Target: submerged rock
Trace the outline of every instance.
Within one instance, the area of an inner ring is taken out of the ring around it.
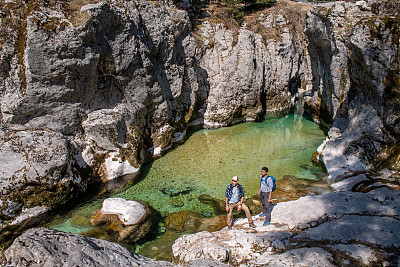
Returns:
[[[216,231],[221,229],[226,226],[226,216],[224,215],[216,216],[208,218],[209,217],[205,217],[201,214],[186,210],[179,212],[170,214],[167,218],[165,224],[167,229],[177,231],[183,231],[186,233],[194,233],[200,231]]]
[[[168,195],[171,197],[176,197],[176,196],[189,194],[189,193],[194,190],[191,187],[187,186],[184,186],[180,187],[174,187],[162,188],[160,191],[164,194]]]
[[[142,238],[150,231],[151,225],[151,213],[148,207],[134,201],[130,201],[120,198],[108,198],[103,201],[103,204],[101,209],[93,214],[90,220],[93,225],[97,226],[106,224],[111,230],[119,233],[119,237],[118,241],[125,241],[134,242]]]
[[[215,214],[219,214],[227,212],[226,211],[225,206],[225,202],[226,201],[214,198],[213,198],[209,195],[203,194],[198,197],[198,198],[201,203],[207,204],[211,206],[212,207]]]

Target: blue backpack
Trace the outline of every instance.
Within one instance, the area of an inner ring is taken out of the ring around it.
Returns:
[[[273,176],[269,176],[269,174],[264,181],[267,185],[267,181],[268,177],[272,177],[271,178],[273,182],[273,185],[272,192],[276,190],[276,180]]]

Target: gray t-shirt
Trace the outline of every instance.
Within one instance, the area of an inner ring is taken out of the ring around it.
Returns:
[[[272,178],[271,178],[267,175],[266,177],[262,177],[261,175],[260,179],[261,177],[261,186],[260,184],[261,188],[261,192],[271,192],[273,187],[273,183]],[[266,179],[266,183],[265,181]]]
[[[229,201],[229,204],[231,204],[239,202],[239,190],[238,186],[233,186],[232,191],[232,196]]]

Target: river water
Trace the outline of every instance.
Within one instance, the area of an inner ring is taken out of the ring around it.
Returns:
[[[293,114],[286,117],[270,119],[257,123],[243,123],[231,127],[209,130],[201,130],[190,132],[185,143],[168,152],[165,156],[143,167],[138,182],[126,190],[112,196],[146,202],[157,216],[158,227],[152,235],[152,239],[162,236],[164,229],[163,221],[168,215],[178,212],[188,210],[199,214],[205,217],[220,215],[217,209],[207,202],[201,201],[202,196],[219,201],[223,201],[226,187],[230,184],[233,176],[239,176],[239,183],[245,187],[246,197],[256,197],[259,187],[259,177],[261,168],[266,165],[269,169],[269,174],[277,179],[278,191],[275,201],[281,201],[293,199],[310,192],[320,193],[328,190],[321,180],[326,174],[322,167],[314,165],[311,161],[311,157],[326,136],[317,124]],[[89,219],[93,211],[100,208],[102,199],[98,199],[81,205],[66,214],[57,217],[46,226],[51,228],[74,233],[95,232],[90,224]],[[136,251],[151,257],[165,259],[150,252],[160,248],[149,247],[152,241],[148,240],[136,246]],[[108,239],[107,235],[88,234],[99,238]],[[169,239],[170,244],[180,234],[175,234]],[[141,251],[140,247],[148,247]]]

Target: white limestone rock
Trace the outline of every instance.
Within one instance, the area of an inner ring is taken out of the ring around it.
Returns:
[[[385,215],[395,217],[399,219],[400,219],[400,190],[392,190],[385,187],[381,187],[383,188],[378,188],[371,191],[366,194],[372,199],[379,202],[386,209],[391,212]]]
[[[230,265],[226,264],[225,264],[219,261],[215,261],[203,259],[198,259],[191,261],[182,265],[181,264],[175,265],[181,267],[191,267],[227,267]]]
[[[90,176],[83,181],[80,172],[86,168],[87,164],[81,165],[76,161],[76,157],[80,152],[68,138],[60,133],[49,130],[38,130],[36,131],[9,131],[5,133],[4,137],[0,139],[0,182],[1,198],[5,204],[2,208],[2,214],[12,218],[19,214],[21,210],[27,208],[20,204],[30,202],[49,207],[63,204],[76,194],[85,190],[90,181]],[[59,188],[63,188],[63,195],[57,195]],[[20,199],[17,207],[13,199]]]
[[[327,193],[315,196],[306,196],[294,201],[278,203],[272,212],[272,222],[288,225],[291,230],[297,227],[306,228],[313,226],[327,219],[336,219],[341,217],[346,214],[350,214],[388,216],[393,216],[397,217],[400,215],[398,202],[399,198],[399,194],[397,190],[382,189],[376,192],[376,197],[370,194],[351,192],[347,192]],[[381,202],[377,201],[378,197],[386,200]]]
[[[363,244],[368,244],[377,245],[384,248],[392,247],[397,249],[400,248],[400,221],[389,217],[370,216],[350,215],[346,215],[335,221],[329,221],[314,228],[307,229],[304,233],[298,235],[293,239],[298,240],[311,239],[321,241],[332,241],[345,243],[353,241],[356,242],[360,242]]]
[[[116,214],[120,220],[124,225],[132,225],[137,223],[145,216],[147,216],[148,211],[145,206],[135,201],[131,201],[120,198],[108,198],[103,201],[102,207],[100,211],[103,214]]]
[[[368,247],[364,245],[358,244],[340,244],[338,245],[330,246],[333,250],[340,251],[341,251],[347,254],[351,257],[362,262],[363,264],[368,265],[376,264],[379,258],[376,252]]]
[[[110,229],[108,230],[117,232],[119,236],[118,241],[122,241],[135,242],[147,235],[151,228],[151,212],[149,208],[135,201],[131,201],[120,198],[108,198],[103,201],[102,209],[94,212],[90,220],[93,225],[97,226],[104,225]]]
[[[8,135],[8,137],[0,140],[1,144],[0,162],[1,166],[0,171],[0,185],[3,195],[10,193],[9,191],[15,189],[16,185],[22,187],[24,183],[35,182],[40,183],[40,177],[49,177],[49,184],[56,184],[60,179],[69,174],[62,171],[69,165],[70,158],[67,138],[59,133],[51,131],[19,131]]]
[[[371,8],[367,5],[366,1],[357,1],[356,4],[360,9],[360,10],[367,11],[371,11]]]
[[[322,152],[323,161],[329,173],[328,182],[332,183],[339,181],[345,176],[355,175],[367,171],[372,167],[381,148],[381,144],[387,142],[392,145],[391,141],[385,136],[388,131],[398,140],[398,104],[396,99],[388,100],[385,94],[385,81],[389,72],[396,68],[395,58],[398,51],[391,32],[385,21],[394,21],[394,17],[387,17],[387,11],[391,10],[393,15],[395,9],[399,9],[398,3],[393,2],[389,5],[378,1],[360,1],[355,4],[338,1],[318,5],[308,10],[307,21],[305,32],[310,43],[308,47],[313,74],[313,91],[305,97],[307,107],[315,112],[314,119],[333,126],[329,133],[329,138]],[[375,30],[383,34],[378,39],[374,34]],[[370,12],[372,6],[374,13]]]
[[[1,201],[1,205],[3,208],[3,202],[6,208],[1,211],[1,214],[6,216],[9,217],[15,217],[17,213],[19,213],[20,210],[22,206],[20,203],[12,201]]]
[[[312,248],[301,248],[287,251],[281,254],[277,254],[265,253],[263,254],[255,260],[249,262],[249,265],[254,266],[320,266],[318,267],[335,266],[331,263],[332,261],[332,255],[328,252],[321,248],[310,247]]]
[[[47,213],[49,209],[47,207],[43,206],[39,206],[37,207],[29,208],[21,211],[23,212],[13,220],[10,224],[11,225],[17,225],[24,224],[25,226],[29,224],[30,225],[34,225],[35,223],[40,221],[41,217],[44,217],[46,213]]]
[[[210,85],[204,117],[204,124],[208,127],[219,127],[233,124],[244,121],[253,121],[259,117],[265,104],[267,113],[286,112],[290,109],[290,99],[297,96],[295,92],[291,92],[289,88],[292,81],[301,78],[304,85],[311,84],[311,67],[306,59],[308,52],[301,39],[304,35],[302,30],[295,33],[291,25],[299,23],[297,17],[293,17],[279,9],[274,12],[258,15],[257,24],[266,32],[274,31],[267,37],[249,30],[245,26],[235,30],[230,29],[221,24],[216,24],[206,21],[202,24],[199,32],[203,38],[206,49],[205,53],[201,60],[201,66],[207,71]],[[265,92],[269,97],[259,97]]]
[[[229,259],[229,247],[220,241],[211,233],[203,231],[205,232],[200,232],[193,235],[185,235],[177,239],[172,246],[174,262],[177,263],[186,263],[197,259],[214,260],[222,262],[227,262]]]
[[[121,110],[116,109],[112,110],[100,109],[92,112],[87,115],[87,119],[83,121],[82,126],[85,132],[85,136],[86,142],[93,144],[107,151],[116,150],[121,147],[126,143],[125,137],[127,129],[126,123],[122,115],[117,113]]]
[[[184,264],[198,258],[203,259],[219,260],[226,263],[229,259],[230,264],[239,264],[249,260],[254,260],[264,252],[268,250],[273,250],[284,249],[287,244],[287,240],[293,235],[285,230],[286,228],[273,225],[267,226],[262,226],[263,222],[261,218],[255,218],[254,223],[258,226],[255,229],[249,228],[247,219],[240,219],[236,220],[232,230],[225,229],[215,232],[202,232],[190,235],[184,235],[176,240],[172,248],[173,252],[174,262]]]
[[[364,181],[368,181],[369,179],[363,174],[359,174],[361,175],[353,176],[349,177],[338,182],[330,184],[329,186],[335,191],[337,192],[342,191],[350,191],[358,184]]]
[[[378,246],[384,249],[391,247],[397,248],[399,244],[400,203],[400,191],[386,188],[379,188],[366,193],[348,192],[335,192],[312,196],[306,196],[294,201],[278,203],[272,211],[272,220],[270,225],[262,226],[264,220],[258,216],[252,216],[257,227],[253,229],[248,227],[247,219],[243,218],[235,221],[232,230],[223,229],[219,231],[208,233],[203,232],[182,237],[176,241],[173,247],[173,254],[178,262],[187,262],[196,258],[203,258],[202,247],[207,246],[211,247],[216,246],[229,252],[229,262],[237,264],[248,262],[257,265],[290,261],[295,257],[300,261],[309,262],[305,265],[329,266],[330,261],[325,261],[321,255],[333,256],[321,248],[316,248],[314,243],[308,244],[314,240],[346,245],[350,242],[356,242],[373,247]],[[363,261],[374,262],[374,257],[368,253],[357,253],[356,246],[338,246],[338,250],[342,249],[352,257],[357,259],[361,257]],[[301,246],[310,248],[293,249],[279,255],[275,252]],[[304,232],[298,234],[289,230],[301,228]],[[217,257],[214,253],[213,260]],[[307,250],[311,253],[306,255]]]
[[[119,156],[119,153],[115,152],[111,152],[105,160],[106,161],[102,164],[103,176],[102,178],[106,181],[108,181],[123,177],[124,176],[138,174],[140,170],[140,166],[136,168],[131,165],[129,161],[125,160],[124,162]]]
[[[104,156],[111,152],[117,152],[137,169],[142,162],[151,160],[152,155],[146,151],[152,146],[168,148],[171,142],[181,142],[189,121],[198,119],[198,107],[203,107],[208,93],[207,76],[198,64],[197,45],[191,34],[191,23],[187,12],[176,7],[172,2],[159,5],[139,0],[135,2],[126,2],[122,5],[108,1],[82,7],[80,11],[88,13],[87,20],[75,28],[66,17],[62,5],[53,5],[54,10],[39,5],[26,19],[14,14],[12,8],[3,15],[16,20],[15,25],[26,21],[26,44],[23,51],[16,46],[15,29],[8,28],[11,24],[1,23],[1,32],[8,32],[0,53],[2,74],[0,78],[3,88],[0,95],[0,125],[7,133],[0,132],[0,187],[4,195],[20,188],[19,179],[25,175],[28,183],[41,184],[47,178],[53,186],[59,181],[77,183],[82,183],[81,189],[87,188],[88,181],[83,180],[80,173],[98,173]],[[125,161],[117,166],[112,166],[109,170],[111,178],[135,172]],[[36,135],[46,131],[55,133],[50,139],[46,133],[31,144],[17,140],[19,135]],[[39,143],[42,149],[38,149],[37,162],[26,162],[27,150],[34,150]],[[65,136],[79,144],[80,149],[72,152]],[[152,134],[170,125],[172,132],[152,137]],[[7,135],[14,130],[16,138]],[[73,170],[72,165],[79,165]],[[67,170],[66,175],[60,170]],[[19,181],[11,181],[12,177]],[[45,173],[50,170],[55,173]]]

